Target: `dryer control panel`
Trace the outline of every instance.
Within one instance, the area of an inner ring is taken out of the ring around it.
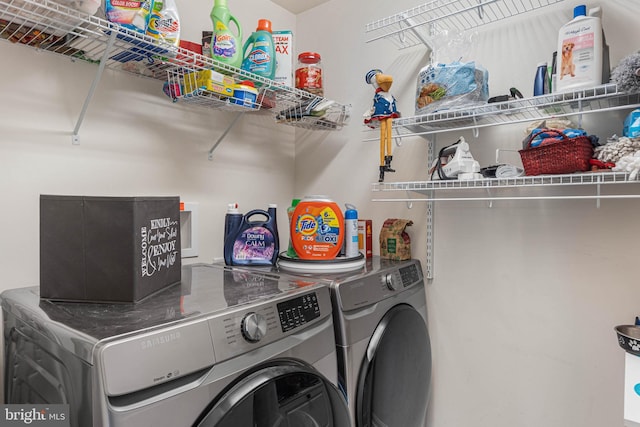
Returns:
[[[340,283],[336,290],[339,303],[342,310],[347,311],[371,305],[390,297],[394,296],[398,293],[418,285],[422,286],[424,283],[420,265],[417,260],[409,260],[390,268],[382,269],[374,274],[367,275],[351,280]]]

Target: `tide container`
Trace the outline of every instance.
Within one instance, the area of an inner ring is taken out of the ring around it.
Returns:
[[[276,205],[270,205],[268,211],[260,210],[253,210],[243,215],[239,214],[233,205],[230,206],[225,219],[224,257],[226,265],[275,265],[279,250],[279,241],[276,218]]]
[[[326,196],[307,196],[300,201],[293,212],[290,228],[291,241],[295,252],[299,258],[309,260],[331,260],[336,258],[342,248],[344,237],[344,218],[341,210],[338,205]]]
[[[600,18],[596,15],[600,13],[600,8],[590,10],[587,17],[585,4],[574,7],[574,19],[562,26],[559,32],[556,86],[553,92],[560,92],[594,87],[602,84],[603,50],[603,32]]]

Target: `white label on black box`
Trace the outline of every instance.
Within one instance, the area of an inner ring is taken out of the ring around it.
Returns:
[[[178,246],[179,220],[174,220],[170,218],[158,218],[149,220],[149,225],[141,227],[141,248],[142,252],[141,271],[141,276],[152,276],[157,272],[172,267],[178,260],[179,247]]]

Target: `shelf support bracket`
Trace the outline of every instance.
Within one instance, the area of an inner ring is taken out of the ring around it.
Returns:
[[[245,113],[243,112],[239,112],[225,130],[220,136],[211,148],[208,153],[208,160],[213,160],[213,152],[226,136],[228,133],[235,125],[241,116],[242,117]]]
[[[472,132],[472,133],[475,139],[479,137],[479,129],[477,121],[477,118],[474,114],[473,118],[473,122],[474,126]]]
[[[479,19],[482,20],[483,20],[484,11],[483,6],[482,0],[477,0],[478,6],[477,10]]]
[[[409,18],[403,15],[401,22],[406,22],[408,26],[407,30],[411,31],[417,39],[418,39],[431,51],[433,50],[431,44],[415,29],[417,24]],[[405,29],[399,33],[400,43],[404,43],[406,38],[404,34]]]
[[[493,207],[493,199],[494,199],[490,188],[487,188],[486,191],[488,195],[489,200],[488,201],[488,207],[491,208]]]
[[[79,145],[79,130],[83,121],[88,108],[105,68],[106,63],[116,38],[117,32],[118,31],[112,30],[100,62],[98,69],[88,93],[72,134],[72,144]]]
[[[596,202],[596,206],[599,210],[601,203],[601,197],[600,199],[601,193],[601,188],[600,177],[596,186],[596,191],[597,197]]]
[[[433,201],[429,201],[427,204],[427,212],[426,223],[427,227],[426,258],[426,277],[428,280],[432,280],[434,276],[434,217],[435,205]],[[428,167],[430,167],[436,157],[436,144],[437,134],[434,134],[432,140],[428,142]],[[432,199],[436,196],[433,190],[429,192],[429,198]]]
[[[413,205],[413,201],[411,199],[411,195],[409,191],[410,190],[406,190],[407,202],[406,201],[407,207],[408,209],[412,209]]]

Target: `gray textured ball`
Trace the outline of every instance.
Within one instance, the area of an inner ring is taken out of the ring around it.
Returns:
[[[617,84],[619,91],[628,92],[640,92],[640,52],[636,52],[622,59],[616,68],[611,72],[611,82]]]

